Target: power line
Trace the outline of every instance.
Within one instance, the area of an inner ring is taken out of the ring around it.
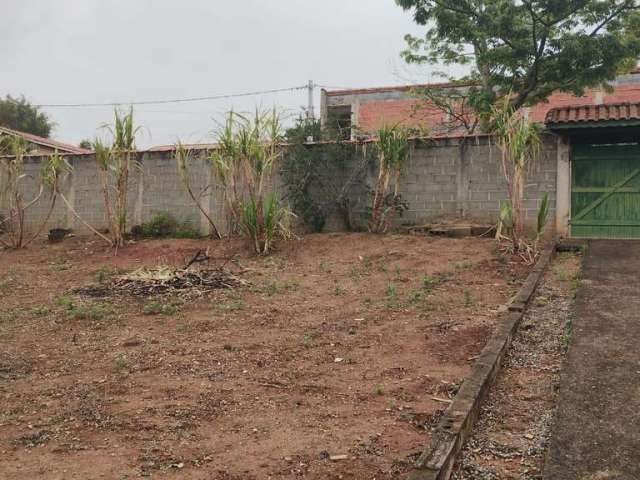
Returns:
[[[72,108],[95,107],[114,107],[122,105],[152,105],[194,102],[215,100],[244,97],[293,91],[298,91],[308,89],[309,85],[285,88],[232,94],[196,97],[161,100],[151,100],[124,102],[88,103],[51,104],[40,104],[36,107],[47,108]]]

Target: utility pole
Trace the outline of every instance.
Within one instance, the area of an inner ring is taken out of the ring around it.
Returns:
[[[316,85],[313,80],[309,80],[307,85],[308,97],[308,103],[306,115],[307,115],[307,120],[315,120],[314,109],[314,90]]]

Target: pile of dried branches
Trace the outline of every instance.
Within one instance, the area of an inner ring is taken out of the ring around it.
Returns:
[[[221,269],[206,269],[198,270],[174,269],[167,267],[160,267],[153,269],[140,269],[130,273],[113,277],[105,282],[75,289],[73,293],[94,297],[102,297],[113,295],[124,294],[134,296],[149,296],[188,291],[191,294],[200,294],[207,290],[220,289],[229,289],[247,284],[247,282]]]

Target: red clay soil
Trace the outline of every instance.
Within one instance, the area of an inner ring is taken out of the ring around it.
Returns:
[[[356,234],[308,235],[266,258],[250,257],[242,245],[228,241],[170,240],[143,241],[124,248],[116,257],[94,238],[71,238],[61,244],[32,246],[24,251],[0,251],[0,479],[127,479],[143,477],[220,480],[275,479],[373,479],[402,478],[423,446],[429,441],[431,429],[491,332],[499,309],[515,292],[527,269],[495,252],[495,243],[488,239],[454,239]],[[198,249],[210,247],[211,266],[221,266],[250,283],[245,286],[193,296],[185,293],[142,299],[122,295],[98,299],[84,298],[69,291],[109,277],[113,272],[157,265],[183,265]]]

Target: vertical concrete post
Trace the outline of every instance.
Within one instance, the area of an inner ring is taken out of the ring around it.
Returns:
[[[133,220],[135,225],[139,225],[143,223],[143,216],[144,194],[144,179],[145,177],[144,172],[146,161],[148,158],[148,154],[144,153],[140,161],[140,168],[138,168],[137,189],[137,193],[136,200],[134,206],[134,211]]]
[[[212,202],[215,196],[215,191],[213,183],[213,168],[209,168],[209,164],[207,158],[206,153],[200,153],[199,158],[201,164],[201,168],[205,169],[204,176],[206,179],[206,183],[205,187],[208,186],[208,191],[206,197],[206,201],[202,203],[202,208],[211,219],[216,223],[215,215],[213,215]],[[211,225],[204,214],[200,211],[200,217],[201,231],[209,235],[213,234],[213,229]]]
[[[359,125],[359,118],[360,102],[357,97],[351,105],[351,127],[350,140],[356,140],[356,136]]]
[[[77,167],[78,162],[76,157],[70,157],[69,162],[71,168],[65,180],[66,184],[67,195],[66,196],[70,205],[71,205],[76,212],[77,210],[75,203],[76,201],[76,192],[75,179],[77,175],[74,173]],[[75,228],[76,219],[69,209],[65,207],[65,218],[66,228],[71,230]]]
[[[570,150],[570,142],[568,137],[558,136],[557,158],[556,207],[556,234],[562,237],[568,237],[570,233],[569,223],[571,214],[570,210],[571,200],[571,173]]]
[[[459,140],[459,154],[457,174],[456,178],[457,182],[457,213],[462,218],[466,218],[468,209],[469,191],[470,190],[469,185],[470,181],[469,174],[469,167],[468,146],[466,137]]]

